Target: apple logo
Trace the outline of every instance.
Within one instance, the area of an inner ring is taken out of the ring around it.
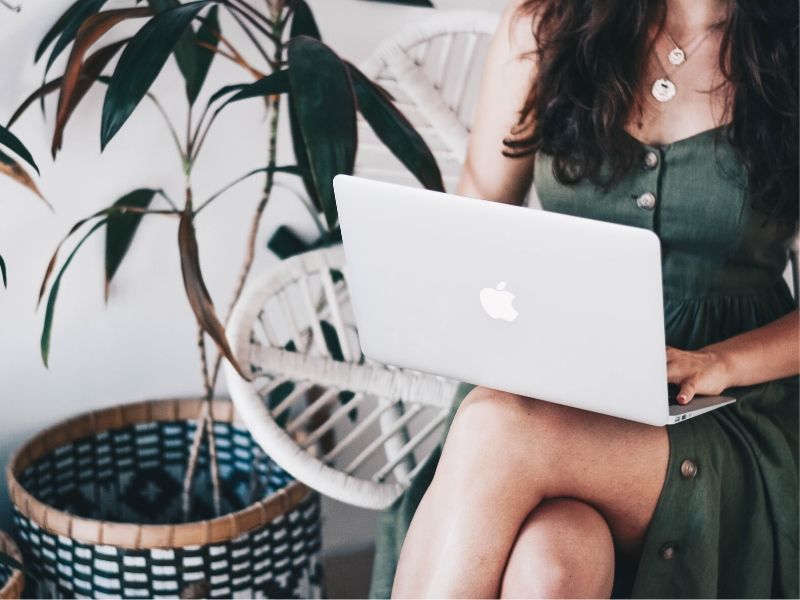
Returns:
[[[496,288],[483,288],[480,293],[480,301],[483,308],[488,315],[494,319],[501,319],[510,322],[514,321],[517,317],[519,313],[512,305],[515,295],[505,289],[506,285],[506,281],[502,281],[497,284]]]

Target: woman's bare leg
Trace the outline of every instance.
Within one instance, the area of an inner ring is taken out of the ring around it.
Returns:
[[[543,501],[525,520],[513,544],[501,582],[500,598],[610,598],[614,575],[614,547],[611,533],[605,520],[594,508],[583,502],[568,498],[557,498]]]
[[[635,556],[638,552],[665,479],[669,450],[666,428],[646,425],[478,387],[463,400],[451,428],[432,483],[418,507],[405,540],[395,578],[393,595],[399,597],[497,597],[510,551],[527,516],[545,499],[561,497],[579,498],[597,509],[604,517],[620,550]]]

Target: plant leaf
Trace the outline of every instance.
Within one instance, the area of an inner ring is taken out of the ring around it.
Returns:
[[[239,101],[252,98],[285,93],[290,92],[290,78],[289,71],[285,69],[270,74],[250,84],[235,84],[221,89],[214,94],[212,101],[218,98],[225,93],[232,91],[238,87],[239,91],[223,103],[218,110],[233,102]]]
[[[39,173],[39,169],[30,153],[21,141],[12,133],[4,127],[0,126],[0,144],[5,146],[16,154],[31,166],[32,166],[37,173]]]
[[[234,356],[228,343],[224,328],[217,315],[209,293],[205,285],[200,268],[199,255],[194,227],[191,214],[184,212],[181,216],[178,235],[178,239],[184,285],[188,299],[199,325],[215,342],[219,350],[229,361],[243,378],[249,380],[250,376],[242,368]]]
[[[2,277],[3,285],[7,290],[7,276],[6,265],[4,260],[2,256],[0,256],[0,274]]]
[[[196,35],[190,26],[185,29],[176,42],[172,50],[179,68],[184,78],[186,95],[190,105],[194,104],[207,74],[214,52],[196,45],[200,42],[208,43],[215,47],[219,39],[211,32],[220,30],[217,15],[217,7],[213,6]],[[159,14],[167,10],[182,5],[178,0],[148,0],[148,4]]]
[[[327,320],[321,320],[320,322],[321,330],[323,334],[325,344],[333,360],[340,361],[344,361],[344,356],[336,329]]]
[[[343,390],[338,394],[338,398],[340,405],[344,406],[348,403],[355,397],[355,393],[351,391],[347,390]],[[358,408],[357,407],[348,411],[348,416],[353,423],[358,419]]]
[[[104,101],[101,125],[101,151],[108,143],[119,130],[145,95],[160,72],[178,40],[191,22],[212,0],[199,0],[168,9],[152,18],[131,40],[123,52],[112,76]]]
[[[321,210],[320,200],[314,185],[313,177],[310,170],[305,142],[297,118],[296,112],[290,101],[289,108],[289,118],[293,149],[297,164],[303,168],[301,179],[312,204],[317,210]],[[318,39],[322,39],[312,12],[305,0],[296,0],[290,30],[290,38],[305,35]]]
[[[34,57],[34,63],[37,63],[51,44],[67,27],[74,19],[77,13],[87,4],[96,2],[98,0],[76,0],[67,10],[63,12],[39,42]],[[74,30],[77,31],[77,25]]]
[[[48,58],[46,65],[44,78],[55,61],[69,44],[73,42],[79,29],[87,19],[99,12],[107,0],[77,0],[56,22],[40,42],[35,54],[35,63],[39,60],[47,48],[58,35],[58,38]]]
[[[105,298],[107,302],[110,284],[129,248],[144,214],[138,213],[117,212],[109,216],[106,231],[105,262]],[[115,201],[113,206],[128,206],[142,208],[148,208],[156,193],[155,189],[142,188],[133,191]]]
[[[95,224],[81,239],[66,259],[61,269],[55,279],[51,288],[46,307],[43,326],[40,343],[41,354],[44,365],[48,366],[49,355],[54,312],[55,305],[63,275],[77,252],[86,240],[96,231],[102,226],[106,224],[107,219],[102,219]],[[52,271],[52,267],[48,265],[48,271]]]
[[[203,20],[197,32],[193,41],[197,58],[197,70],[193,85],[187,92],[189,96],[190,103],[194,103],[205,81],[216,52],[210,48],[216,48],[220,40],[219,36],[220,28],[218,16],[218,6],[213,6]]]
[[[58,101],[56,121],[51,149],[51,153],[54,158],[61,147],[63,139],[63,131],[69,117],[77,104],[74,97],[80,81],[83,64],[83,57],[91,46],[114,26],[128,19],[147,17],[152,13],[148,8],[131,8],[105,11],[89,17],[79,29],[66,66]]]
[[[47,286],[47,283],[53,271],[56,261],[60,249],[67,240],[87,222],[95,218],[121,212],[125,207],[116,204],[100,210],[74,223],[68,232],[57,245],[49,261],[41,284],[36,307],[40,304]]]
[[[301,174],[296,165],[267,165],[269,166],[254,169],[232,181],[220,190],[201,203],[195,211],[195,216],[203,208],[234,186],[244,180],[254,175],[261,173],[275,173],[282,172],[297,175]]]
[[[301,179],[313,206],[319,211],[322,207],[314,182],[310,167],[306,145],[293,103],[289,101],[289,114],[290,130],[292,138],[292,144],[296,162],[302,169]]]
[[[266,403],[269,409],[273,410],[295,390],[296,385],[293,381],[289,380],[283,382],[277,386],[267,394]],[[288,421],[290,415],[290,411],[286,411],[278,417],[276,421],[281,427],[285,427]]]
[[[439,191],[444,191],[442,176],[434,155],[424,140],[408,120],[372,81],[353,65],[348,63],[358,104],[358,108],[380,140],[426,188]]]
[[[27,172],[11,157],[0,151],[0,173],[7,175],[30,190],[35,194],[52,210],[52,207],[43,196],[33,180]]]
[[[276,256],[282,260],[304,252],[308,250],[310,246],[306,243],[289,227],[285,225],[280,225],[268,241],[267,246]]]
[[[99,49],[86,59],[81,70],[79,82],[76,86],[71,102],[70,114],[100,75],[107,64],[120,48],[126,44],[130,38],[126,38]],[[34,101],[60,89],[64,80],[63,76],[44,83],[21,103],[7,123],[9,129]]]
[[[321,42],[307,36],[298,36],[289,42],[288,56],[291,91],[290,98],[296,113],[298,124],[306,144],[306,152],[315,187],[329,227],[333,229],[337,220],[336,207],[331,179],[338,173],[353,173],[357,141],[355,100],[348,72],[344,64],[335,53]],[[297,165],[304,167],[299,160]]]
[[[320,32],[312,12],[305,0],[295,0],[293,12],[292,23],[290,29],[290,37],[295,37],[301,35],[306,35],[316,39],[321,40]]]

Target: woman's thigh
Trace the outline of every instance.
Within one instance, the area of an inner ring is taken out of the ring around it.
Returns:
[[[588,502],[603,515],[620,549],[632,555],[637,554],[655,509],[667,473],[669,445],[666,429],[480,387],[470,392],[459,407],[447,438],[435,479],[442,485],[454,484],[468,476],[476,484],[475,472],[485,473],[488,484],[504,485],[515,497],[510,502],[525,503],[529,497],[534,506],[546,498],[571,497]]]

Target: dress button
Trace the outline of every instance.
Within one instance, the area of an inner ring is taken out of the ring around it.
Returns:
[[[653,169],[657,167],[659,162],[659,157],[657,153],[653,151],[648,151],[644,157],[644,163],[645,167],[649,169]]]
[[[697,465],[692,459],[686,459],[682,461],[680,468],[681,476],[685,479],[693,479],[697,475],[698,469]]]
[[[660,555],[663,560],[671,560],[676,555],[677,551],[677,545],[673,542],[667,542],[661,547],[660,551]]]
[[[650,210],[654,208],[656,202],[656,198],[654,194],[650,192],[645,192],[636,199],[636,203],[638,207],[643,209]]]

